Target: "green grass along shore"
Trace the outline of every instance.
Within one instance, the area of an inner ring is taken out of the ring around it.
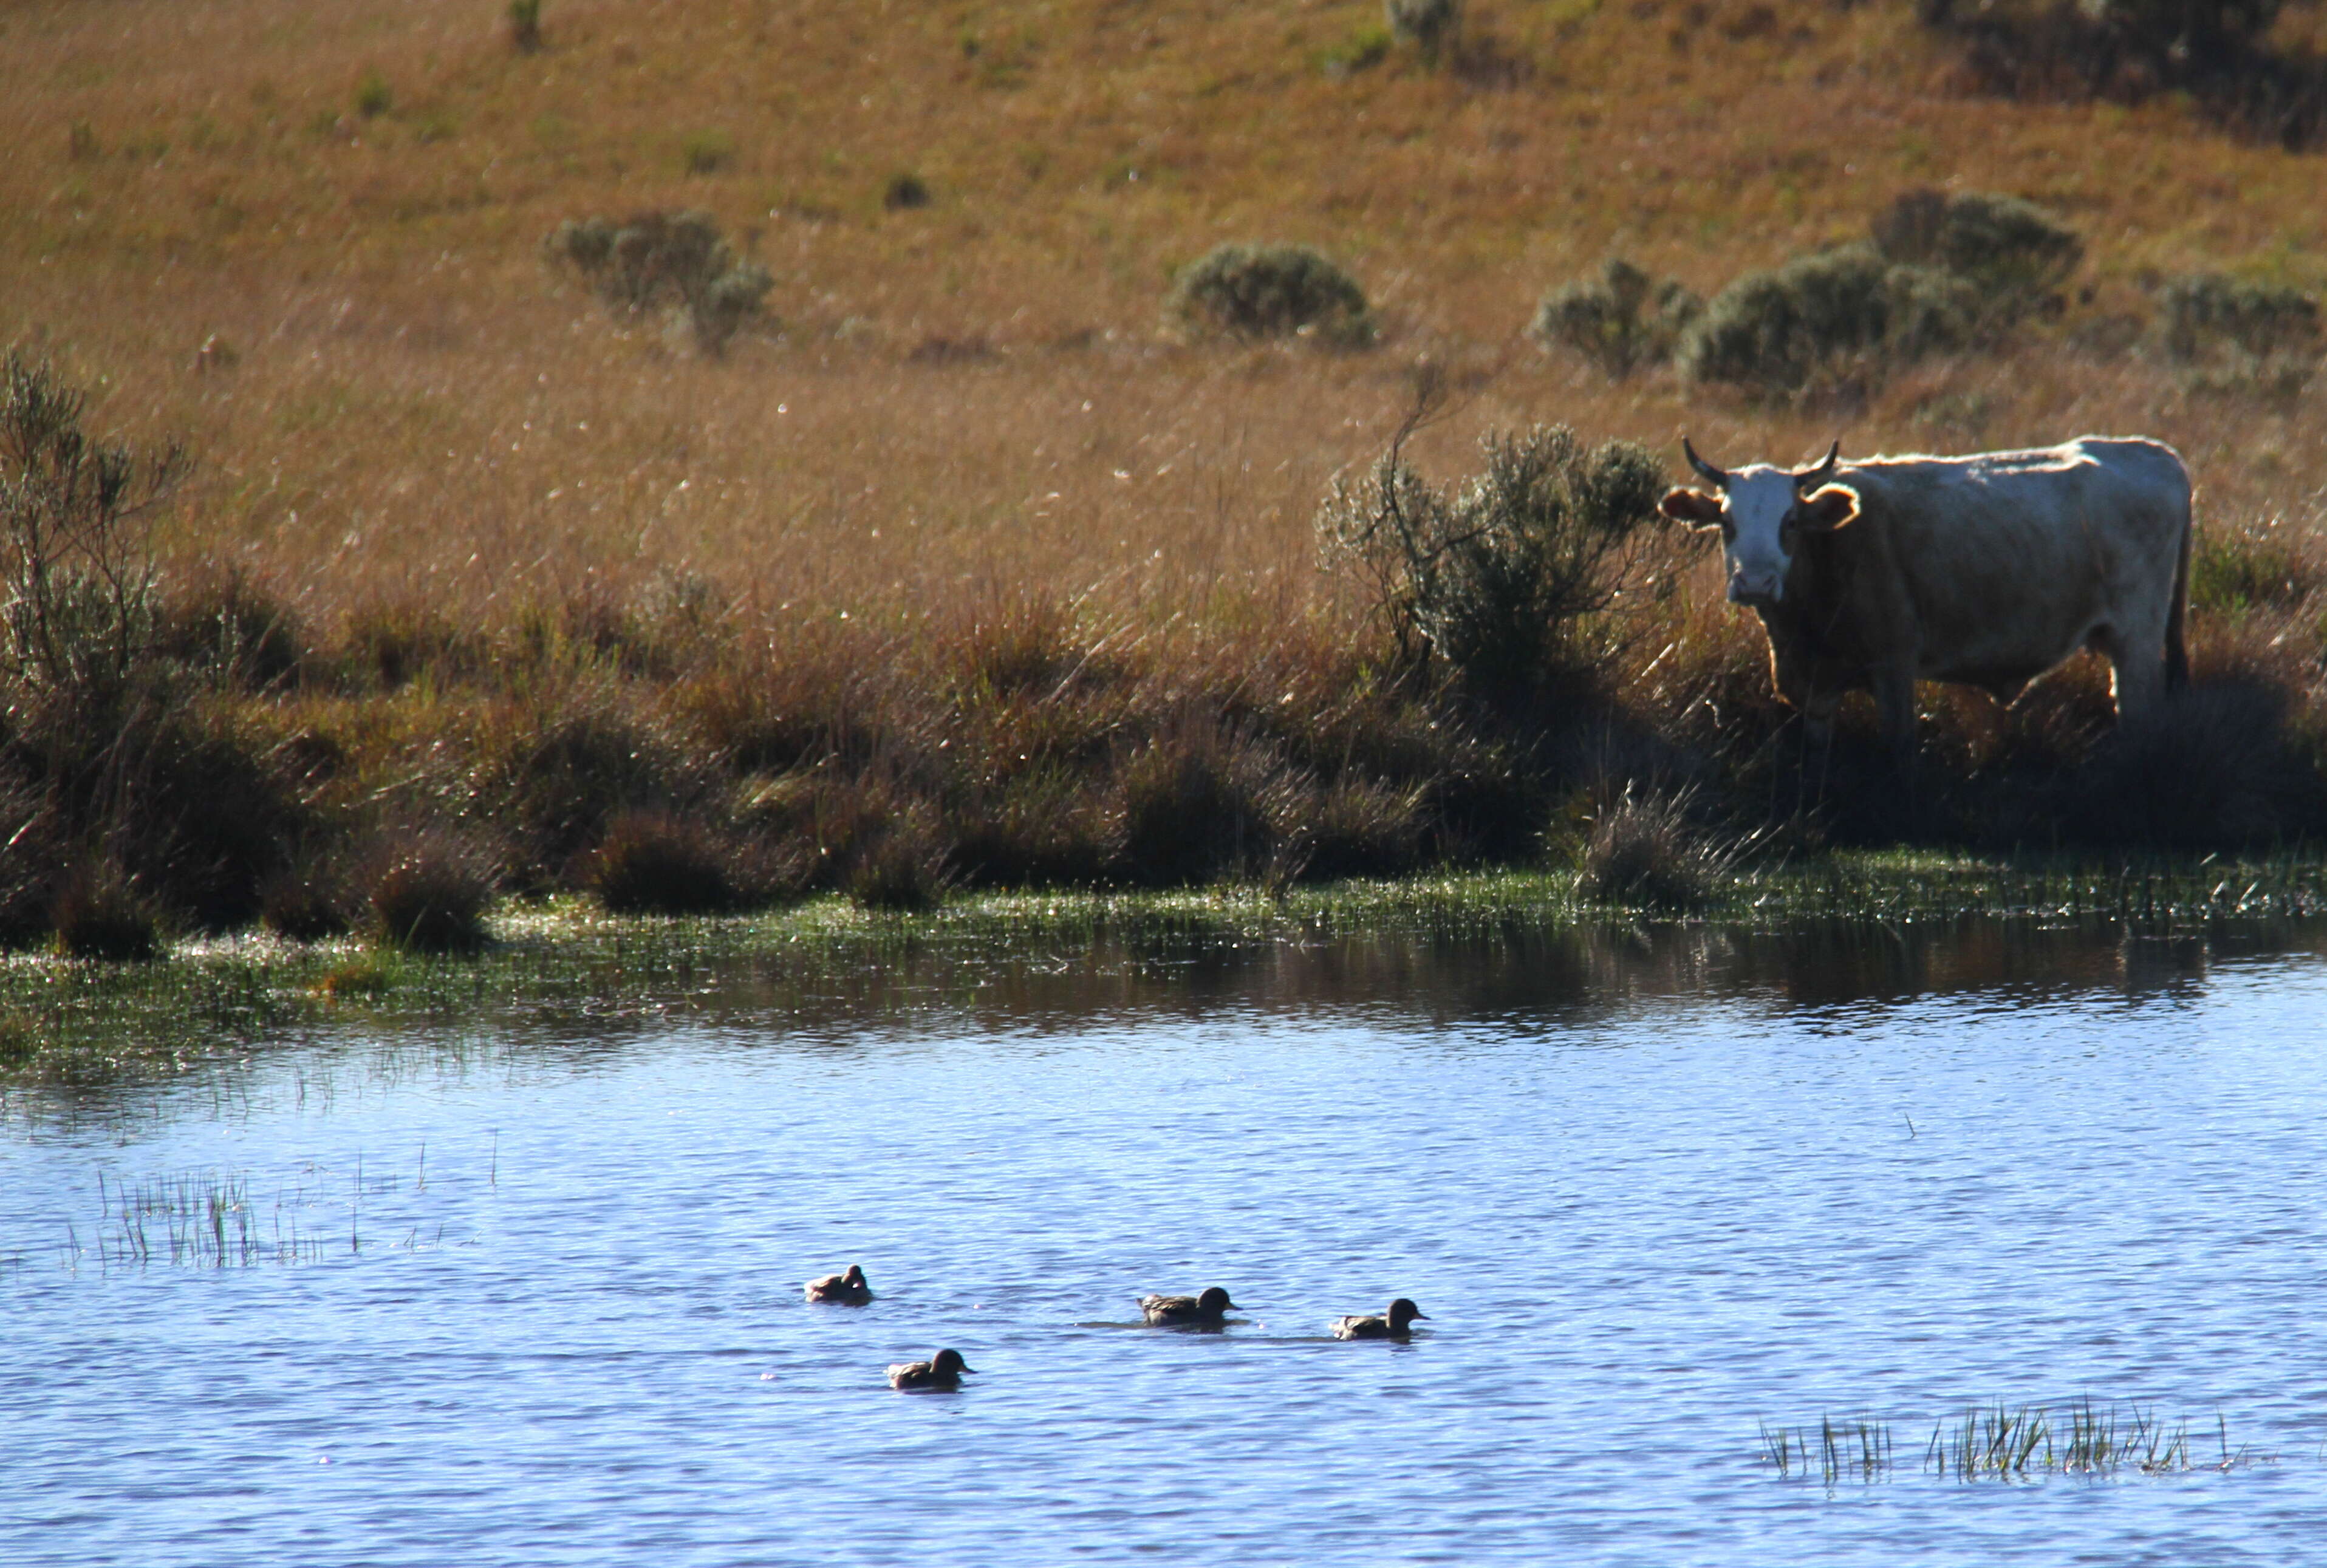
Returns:
[[[491,915],[492,944],[474,957],[424,957],[350,939],[308,944],[257,935],[176,942],[156,961],[119,964],[21,953],[0,962],[0,1089],[133,1083],[244,1058],[272,1044],[371,1035],[463,1042],[529,1021],[588,1020],[614,1034],[691,1015],[908,1014],[973,1002],[988,983],[1046,966],[1135,966],[1147,957],[1338,939],[1508,939],[1600,929],[1646,931],[1691,926],[1762,931],[1809,925],[1907,929],[1981,918],[2028,927],[2186,932],[2219,922],[2263,923],[2327,915],[2327,854],[2079,861],[1892,851],[1841,854],[1725,875],[1687,915],[1589,900],[1571,870],[1509,871],[1294,887],[1281,893],[1247,883],[1173,892],[976,894],[921,913],[869,911],[836,895],[761,914],[688,919],[610,916],[579,897],[502,904]]]

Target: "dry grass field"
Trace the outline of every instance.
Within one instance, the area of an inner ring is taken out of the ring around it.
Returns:
[[[1377,0],[992,0],[980,4],[547,0],[533,53],[483,2],[26,0],[0,20],[0,335],[92,391],[91,425],[143,442],[183,436],[201,464],[159,541],[168,594],[253,593],[287,606],[299,629],[292,677],[176,705],[248,742],[287,824],[230,894],[192,896],[161,869],[188,851],[133,844],[106,812],[24,795],[53,852],[24,887],[95,876],[182,919],[229,923],[360,838],[453,834],[521,887],[581,880],[606,828],[758,846],[768,885],[844,875],[895,840],[894,879],[1014,881],[1397,868],[1438,854],[1519,854],[1546,826],[1542,715],[1510,732],[1392,672],[1348,580],[1321,570],[1312,522],[1332,474],[1375,457],[1431,364],[1456,396],[1412,454],[1442,479],[1468,471],[1481,432],[1554,421],[1676,456],[1683,430],[1717,459],[2044,443],[2086,431],[2150,434],[2176,444],[2200,479],[2201,523],[2266,590],[2203,600],[2193,626],[2201,671],[2264,672],[2298,714],[2316,706],[2327,381],[2205,379],[2144,348],[2160,284],[2203,269],[2316,291],[2327,278],[2327,163],[2220,134],[2185,100],[2039,105],[1970,96],[1955,49],[1892,0],[1471,0],[1463,49],[1435,70],[1380,39]],[[1652,369],[1621,382],[1521,335],[1542,292],[1620,254],[1709,295],[1740,272],[1865,233],[1872,215],[1917,184],[2027,197],[2084,238],[2065,308],[1994,351],[1922,360],[1852,395],[1768,403]],[[1657,573],[1682,585],[1628,636],[1609,683],[1637,745],[1749,761],[1774,731],[1752,632],[1720,606],[1701,555],[1675,541]],[[618,322],[539,247],[561,219],[698,207],[774,276],[767,319],[711,359],[649,317]],[[1224,239],[1308,242],[1364,285],[1382,330],[1362,352],[1184,339],[1163,321],[1173,273]],[[1187,811],[1254,826],[1183,863],[1138,838],[1137,769],[1170,742]],[[1967,778],[1997,757],[2020,722],[1935,690],[1936,747]],[[2064,675],[2052,707],[2089,714],[2097,675]],[[2303,831],[2286,810],[2253,808],[2222,832]],[[2281,17],[2290,47],[2322,36],[2315,4]],[[2045,836],[2025,811],[1984,832]],[[909,174],[927,202],[884,199]]]

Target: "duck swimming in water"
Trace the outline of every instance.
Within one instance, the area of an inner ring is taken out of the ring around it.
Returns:
[[[1331,1326],[1333,1337],[1342,1339],[1404,1339],[1409,1337],[1411,1321],[1427,1317],[1412,1300],[1401,1297],[1391,1302],[1386,1316],[1344,1316],[1334,1321]]]
[[[958,1389],[960,1376],[977,1371],[967,1366],[959,1353],[952,1349],[941,1349],[928,1361],[891,1365],[887,1369],[887,1377],[892,1388],[910,1391],[953,1391]]]
[[[845,1273],[828,1275],[805,1283],[805,1299],[809,1302],[855,1305],[867,1304],[874,1297],[861,1265],[851,1265]]]
[[[1239,1310],[1225,1288],[1210,1286],[1198,1296],[1150,1294],[1138,1298],[1146,1323],[1152,1326],[1220,1326],[1229,1310]]]

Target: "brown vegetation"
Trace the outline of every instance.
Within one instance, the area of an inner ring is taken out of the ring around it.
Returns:
[[[1902,7],[1469,5],[1447,70],[1363,42],[1379,2],[947,7],[572,4],[519,50],[493,5],[427,0],[386,12],[46,0],[0,19],[0,332],[93,392],[89,425],[150,451],[182,434],[201,461],[161,524],[150,675],[103,705],[26,686],[0,715],[0,935],[36,940],[76,867],[107,864],[149,909],[191,924],[413,929],[378,909],[381,867],[420,829],[457,835],[462,886],[631,888],[641,907],[721,907],[828,887],[907,906],[956,887],[1389,873],[1438,861],[1527,854],[1574,792],[1704,779],[1743,819],[1803,817],[1810,840],[1916,836],[1987,844],[2249,841],[2314,831],[2320,820],[2322,378],[2242,348],[2191,357],[2159,335],[2166,280],[2227,271],[2276,300],[2327,280],[2313,158],[2211,133],[2186,104],[1966,101],[1956,45]],[[1685,539],[1627,550],[1640,586],[1594,611],[1598,669],[1531,705],[1482,693],[1399,644],[1355,574],[1322,569],[1312,523],[1335,473],[1373,464],[1411,403],[1420,360],[1454,396],[1404,456],[1435,484],[1470,475],[1481,434],[1557,423],[1669,455],[1683,427],[1720,461],[2047,442],[2085,431],[2152,434],[2180,447],[2201,481],[2194,692],[2166,737],[2109,736],[2100,675],[2080,661],[2006,711],[1959,691],[1927,693],[1923,787],[1892,789],[1855,703],[1831,751],[1806,758],[1771,694],[1760,639]],[[1627,349],[1615,383],[1574,331],[1522,338],[1537,298],[1618,255],[1706,300],[1743,274],[1847,240],[1923,186],[2025,196],[2084,237],[2080,268],[2023,322],[1799,397],[1749,397]],[[699,212],[774,286],[713,357],[646,304],[611,317],[582,275],[542,264],[542,238],[585,214]],[[1163,331],[1168,279],[1225,240],[1313,245],[1364,289],[1376,346],[1348,354]],[[2173,824],[2090,808],[2170,773]]]

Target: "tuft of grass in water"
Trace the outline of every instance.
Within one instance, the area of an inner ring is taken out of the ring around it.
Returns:
[[[1890,1424],[1862,1416],[1836,1421],[1822,1414],[1815,1450],[1805,1429],[1772,1428],[1764,1423],[1761,1430],[1762,1458],[1786,1479],[1799,1472],[1807,1477],[1813,1468],[1829,1488],[1846,1479],[1871,1481],[1889,1476],[1895,1461]]]
[[[339,965],[321,975],[310,988],[314,995],[329,1000],[378,997],[389,992],[401,971],[394,962],[378,955],[366,955]]]
[[[2144,1405],[2098,1407],[2088,1396],[2059,1411],[2045,1406],[1997,1405],[1967,1409],[1958,1419],[1936,1423],[1921,1459],[1923,1471],[1962,1481],[2023,1479],[2041,1475],[2114,1476],[2128,1470],[2154,1476],[2198,1469],[2186,1421],[2168,1425]],[[1898,1465],[1891,1423],[1863,1415],[1838,1420],[1823,1415],[1814,1439],[1809,1429],[1760,1426],[1761,1460],[1783,1479],[1816,1477],[1830,1487],[1846,1479],[1870,1482],[1892,1477]],[[2217,1414],[2219,1456],[2206,1466],[2226,1470],[2267,1461],[2245,1444],[2233,1451],[2228,1441],[2226,1418]]]
[[[1621,796],[1594,817],[1581,856],[1578,887],[1587,897],[1603,903],[1673,912],[1697,910],[1711,902],[1745,851],[1743,843],[1723,840],[1691,820],[1692,792],[1635,795],[1629,785]]]

